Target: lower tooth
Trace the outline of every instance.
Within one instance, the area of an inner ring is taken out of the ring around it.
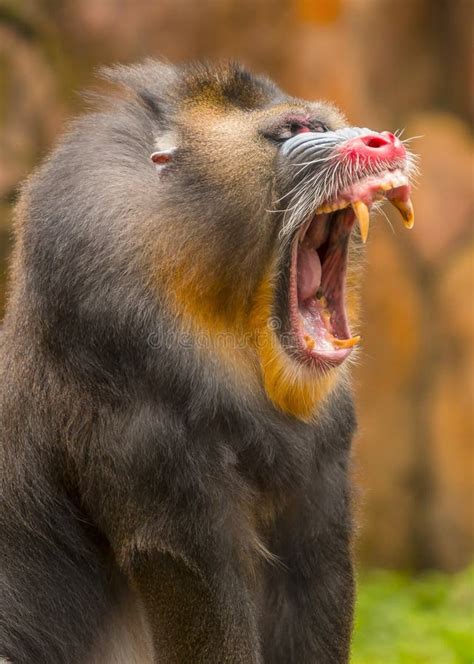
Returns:
[[[304,339],[307,347],[309,350],[313,350],[315,345],[315,341],[312,337],[308,335],[304,335]]]
[[[326,330],[326,335],[329,339],[331,342],[333,338],[333,329],[331,319],[331,313],[326,309],[324,309],[321,314]]]
[[[361,337],[358,335],[348,339],[338,339],[334,337],[332,340],[333,345],[337,348],[343,349],[352,347],[356,345],[360,342]]]

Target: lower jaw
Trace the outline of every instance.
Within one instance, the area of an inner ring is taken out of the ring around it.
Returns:
[[[260,284],[252,310],[250,322],[252,329],[256,330],[256,339],[255,350],[258,361],[263,388],[266,396],[276,409],[288,416],[306,422],[313,420],[323,408],[327,398],[345,375],[344,366],[334,371],[323,370],[323,367],[318,368],[314,362],[308,363],[290,354],[282,342],[280,331],[271,324],[275,320],[274,299],[274,288],[273,269],[270,269]],[[280,314],[279,319],[284,320]]]
[[[314,365],[308,367],[304,362],[296,361],[284,350],[279,340],[273,331],[268,331],[268,342],[260,346],[259,352],[265,392],[267,396],[277,409],[289,416],[305,422],[313,420],[319,413],[323,407],[328,397],[344,374],[343,366],[338,371],[316,370]]]

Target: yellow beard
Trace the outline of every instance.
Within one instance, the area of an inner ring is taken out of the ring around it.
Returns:
[[[258,286],[250,308],[242,302],[230,310],[224,306],[222,295],[210,280],[206,281],[196,264],[194,275],[187,258],[182,268],[174,263],[171,280],[167,269],[167,292],[171,294],[171,305],[185,326],[194,336],[205,335],[208,350],[219,354],[220,358],[228,373],[238,379],[238,390],[245,386],[249,389],[259,383],[272,403],[284,413],[305,421],[311,419],[328,396],[344,372],[337,368],[322,373],[298,364],[290,358],[282,347],[272,322],[272,310],[274,299],[274,280],[275,268],[272,264]],[[358,301],[356,290],[350,287],[358,281],[349,270],[348,279],[348,313],[352,322],[357,317]]]

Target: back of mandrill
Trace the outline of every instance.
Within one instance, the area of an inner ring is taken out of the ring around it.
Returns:
[[[18,208],[10,298],[0,342],[0,657],[14,664],[312,664],[341,664],[348,661],[354,595],[348,467],[354,416],[347,367],[356,350],[361,247],[368,233],[370,206],[385,197],[398,207],[408,227],[414,223],[408,188],[413,159],[395,135],[350,127],[333,106],[288,97],[266,78],[252,76],[238,66],[171,66],[149,61],[141,66],[112,68],[105,76],[126,92],[74,123],[54,152],[25,185]]]

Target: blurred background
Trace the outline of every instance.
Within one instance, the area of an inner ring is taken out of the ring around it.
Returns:
[[[471,117],[473,0],[0,0],[0,320],[4,308],[6,267],[11,246],[12,211],[19,183],[48,151],[67,119],[85,107],[77,91],[96,85],[94,70],[103,63],[136,61],[152,55],[180,62],[192,59],[236,58],[258,73],[266,73],[292,95],[313,99],[330,99],[342,108],[353,125],[382,130],[404,129],[404,137],[416,136],[411,148],[419,154],[422,176],[413,197],[417,222],[412,232],[405,231],[398,217],[387,209],[388,221],[381,216],[371,228],[364,291],[363,357],[354,375],[360,426],[354,449],[358,521],[357,557],[361,585],[353,661],[362,664],[381,662],[472,663],[474,659],[474,577],[470,566],[474,552],[474,415],[472,405],[474,378],[474,245],[471,220],[473,198]]]

